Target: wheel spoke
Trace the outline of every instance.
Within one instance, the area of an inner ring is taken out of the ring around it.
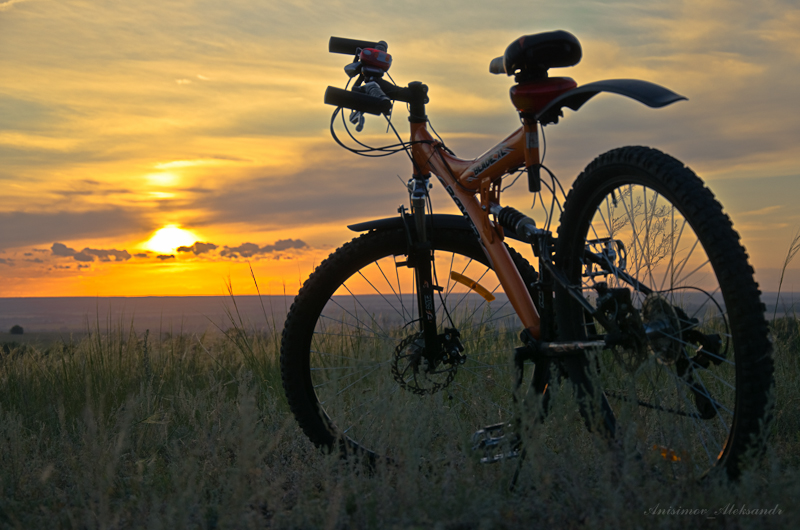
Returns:
[[[423,411],[436,414],[436,426],[448,433],[439,443],[469,435],[479,424],[490,424],[510,416],[516,373],[511,364],[514,348],[518,347],[519,322],[492,268],[486,265],[486,257],[470,231],[446,232],[433,245],[433,281],[442,288],[436,303],[438,333],[444,334],[444,327],[454,327],[464,348],[465,364],[442,360],[443,352],[432,352],[441,359],[431,365],[419,329],[416,270],[397,263],[406,262],[407,239],[400,231],[389,245],[378,232],[361,237],[386,249],[380,257],[363,249],[353,249],[338,260],[349,260],[347,275],[319,276],[318,283],[334,294],[321,301],[315,309],[314,333],[305,370],[311,380],[312,400],[322,406],[324,416],[311,412],[302,420],[326,432],[331,425],[354,443],[379,454],[394,453],[401,438],[386,428],[412,432]],[[489,302],[464,285],[451,279],[450,271],[455,271],[479,283],[497,298]],[[526,263],[524,282],[531,285],[537,280]],[[293,314],[311,310],[293,308]]]
[[[665,447],[680,450],[680,455],[669,459],[673,474],[703,473],[730,455],[733,439],[753,434],[753,427],[744,427],[738,416],[744,413],[753,426],[757,422],[750,406],[743,412],[738,407],[742,392],[736,375],[747,367],[747,377],[764,382],[772,371],[769,364],[755,361],[770,351],[753,277],[739,272],[751,269],[729,221],[710,193],[689,169],[657,151],[636,147],[612,151],[596,159],[577,180],[565,206],[556,244],[557,262],[569,276],[568,281],[582,289],[585,297],[593,304],[602,293],[610,293],[602,308],[603,318],[594,319],[578,304],[556,292],[555,307],[558,327],[562,340],[585,340],[588,335],[605,335],[608,322],[614,325],[613,346],[597,353],[597,385],[613,397],[612,410],[622,429],[636,435],[640,448]],[[763,412],[768,388],[761,383],[746,390]],[[624,303],[625,292],[605,288],[628,290],[633,307]],[[737,342],[745,332],[751,335],[744,342]],[[628,252],[624,262],[622,248]]]

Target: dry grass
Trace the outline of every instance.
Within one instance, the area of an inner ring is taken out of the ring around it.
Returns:
[[[779,281],[778,290],[775,308],[773,314],[773,321],[776,317],[780,301],[780,296],[786,270],[797,254],[800,250],[800,230],[798,230],[793,237],[792,241],[791,241],[783,264],[781,269],[781,273]]]
[[[278,369],[278,336],[273,329],[257,333],[235,330],[227,335],[157,337],[131,329],[91,333],[81,339],[40,346],[7,344],[0,365],[0,527],[19,528],[436,528],[450,529],[513,528],[546,525],[560,528],[721,526],[733,528],[796,527],[799,518],[794,504],[800,495],[800,375],[800,327],[795,319],[775,320],[777,398],[771,445],[766,458],[751,463],[738,484],[715,478],[699,483],[676,483],[648,470],[623,451],[611,456],[600,441],[585,432],[568,391],[559,392],[548,420],[526,432],[529,455],[522,467],[517,490],[506,489],[517,461],[481,466],[468,449],[468,440],[453,440],[445,454],[427,454],[426,431],[386,433],[400,440],[400,464],[371,469],[316,450],[304,437],[286,408]],[[712,514],[729,506],[771,510],[777,505],[781,515]],[[651,510],[708,509],[705,515],[654,515]]]

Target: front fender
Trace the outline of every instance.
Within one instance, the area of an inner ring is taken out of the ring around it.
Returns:
[[[427,225],[427,229],[452,229],[468,231],[472,231],[470,224],[465,217],[459,215],[437,214],[426,215]],[[404,227],[404,221],[400,216],[374,220],[349,225],[346,227],[355,232],[363,232],[373,230],[384,230],[395,229]],[[523,241],[512,231],[504,228],[504,235],[512,239]],[[407,224],[413,231],[414,227],[413,217],[407,214]]]
[[[471,229],[466,219],[462,216],[458,215],[435,214],[433,215],[426,215],[427,225],[429,229],[433,227],[450,229],[469,230]],[[384,230],[401,228],[405,225],[402,217],[396,216],[394,217],[374,220],[348,225],[347,228],[355,232],[363,232],[373,230]],[[408,226],[414,227],[413,217],[406,214]]]
[[[537,118],[542,124],[557,123],[563,107],[567,107],[576,111],[587,101],[600,92],[606,92],[620,94],[631,98],[653,108],[659,108],[687,98],[659,85],[645,81],[630,79],[615,79],[593,82],[575,88],[554,99],[537,114]]]

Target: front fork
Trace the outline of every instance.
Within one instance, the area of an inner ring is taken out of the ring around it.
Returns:
[[[426,217],[426,204],[428,196],[430,174],[420,175],[415,174],[414,178],[410,179],[408,185],[415,236],[407,229],[409,236],[409,264],[415,271],[420,327],[425,344],[426,357],[437,351],[439,345],[434,298],[434,292],[441,288],[435,285],[433,275],[433,257],[432,246],[427,236]],[[429,362],[435,362],[435,359],[428,358]]]

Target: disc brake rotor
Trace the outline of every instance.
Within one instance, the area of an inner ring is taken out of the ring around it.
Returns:
[[[409,336],[402,340],[395,349],[391,370],[394,379],[402,388],[418,395],[424,395],[433,394],[447,387],[454,379],[457,369],[457,364],[432,366],[424,355],[424,340],[420,332]]]

